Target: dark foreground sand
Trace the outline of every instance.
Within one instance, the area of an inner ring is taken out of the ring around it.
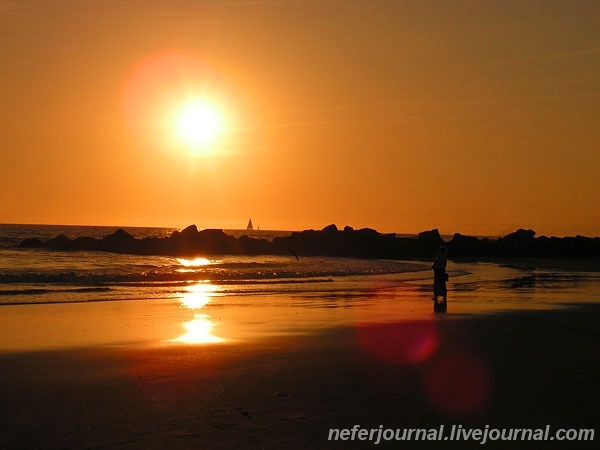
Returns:
[[[458,318],[435,318],[425,321],[331,329],[317,334],[231,344],[115,347],[5,354],[0,356],[0,449],[103,448],[107,449],[298,448],[373,448],[373,442],[327,441],[330,427],[349,428],[356,424],[366,427],[433,427],[459,425],[525,428],[537,426],[598,428],[600,369],[598,360],[600,308],[590,305],[565,310],[519,312]],[[395,442],[378,444],[390,448],[596,448],[599,437],[593,443],[571,442],[504,442],[482,446],[476,442]]]

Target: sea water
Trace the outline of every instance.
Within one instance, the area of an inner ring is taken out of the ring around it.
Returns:
[[[62,234],[70,238],[85,236],[100,238],[116,231],[118,227],[36,225],[0,225],[0,305],[97,302],[104,301],[127,301],[176,298],[198,284],[208,286],[212,296],[290,294],[313,300],[317,297],[327,306],[336,306],[336,298],[352,299],[357,303],[372,296],[373,292],[395,298],[403,292],[412,299],[427,301],[431,296],[431,265],[429,261],[401,261],[326,257],[260,256],[198,255],[194,258],[181,258],[166,256],[133,255],[83,251],[58,251],[18,247],[24,238],[37,238],[43,241]],[[537,260],[520,259],[500,261],[449,261],[451,300],[473,305],[486,304],[501,308],[511,305],[522,307],[535,304],[558,305],[567,302],[600,302],[600,263],[596,260]],[[123,228],[137,238],[169,236],[176,229],[170,228]],[[252,237],[268,239],[291,234],[284,231],[253,231]],[[248,232],[231,230],[227,232],[238,237]]]
[[[0,304],[62,303],[163,298],[176,295],[191,285],[199,283],[210,284],[218,295],[287,293],[366,289],[365,277],[376,275],[388,275],[387,280],[379,280],[380,284],[393,285],[401,280],[428,277],[428,266],[422,263],[384,260],[365,260],[345,258],[277,256],[270,255],[260,256],[199,255],[193,258],[120,254],[84,251],[55,251],[44,249],[29,249],[18,247],[24,238],[37,238],[43,241],[61,234],[71,238],[86,236],[99,238],[117,231],[115,227],[57,226],[27,225],[0,225]],[[137,238],[153,236],[162,237],[170,235],[175,229],[157,228],[123,228]],[[254,237],[269,239],[290,233],[261,231],[254,233]],[[230,231],[234,235],[240,235],[241,231]]]

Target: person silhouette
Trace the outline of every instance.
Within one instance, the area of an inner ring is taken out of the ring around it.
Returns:
[[[438,297],[442,296],[442,307],[445,312],[445,308],[447,299],[447,292],[446,281],[448,280],[448,276],[446,272],[447,258],[447,250],[445,246],[440,246],[436,256],[432,265],[432,268],[434,272],[434,295],[433,293],[434,308],[437,312],[438,301]]]

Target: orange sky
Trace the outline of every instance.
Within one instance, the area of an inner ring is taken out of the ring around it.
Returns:
[[[318,229],[330,223],[398,232],[415,232],[437,227],[444,233],[504,234],[522,226],[544,235],[600,235],[600,4],[596,1],[244,1],[137,0],[123,1],[61,0],[35,1],[0,0],[0,222],[172,226],[243,228],[249,217],[263,229]],[[224,132],[206,155],[196,155],[167,139],[166,105],[182,104],[190,91],[210,98],[227,119]]]

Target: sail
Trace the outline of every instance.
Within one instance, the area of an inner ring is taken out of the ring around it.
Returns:
[[[247,230],[252,230],[254,229],[253,226],[251,218],[250,219],[247,226]]]

